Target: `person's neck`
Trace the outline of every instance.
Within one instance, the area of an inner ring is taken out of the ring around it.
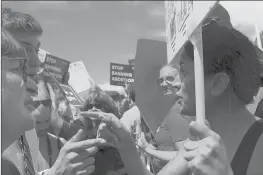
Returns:
[[[212,105],[208,105],[207,108],[208,109],[206,112],[207,119],[212,129],[217,132],[222,132],[222,129],[224,132],[224,126],[230,125],[233,126],[232,124],[235,123],[246,123],[252,119],[254,119],[247,116],[251,115],[246,108],[244,103],[243,103],[234,95],[228,95],[221,98],[216,99],[213,103]]]
[[[215,132],[220,135],[224,142],[226,147],[228,150],[229,158],[232,158],[233,155],[244,135],[255,120],[253,117],[253,115],[249,113],[244,104],[234,95],[229,95],[220,99],[214,100],[217,101],[212,104],[214,105],[208,105],[207,108],[210,109],[206,111],[206,113],[207,119],[210,125],[211,129]]]

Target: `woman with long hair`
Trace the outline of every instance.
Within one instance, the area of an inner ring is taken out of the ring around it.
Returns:
[[[101,137],[106,138],[104,133],[100,131],[105,125],[98,120],[93,120],[92,113],[97,112],[103,112],[110,113],[114,115],[118,118],[120,118],[120,112],[117,105],[114,101],[107,93],[103,91],[98,87],[93,87],[88,94],[84,101],[83,105],[80,109],[80,111],[85,111],[91,113],[88,116],[80,118],[84,125],[84,129],[88,134],[88,138],[94,138]],[[94,175],[106,175],[111,173],[116,175],[120,174],[120,175],[124,174],[123,169],[123,164],[120,156],[118,150],[111,145],[105,147],[99,147],[99,151],[95,155],[95,170]]]

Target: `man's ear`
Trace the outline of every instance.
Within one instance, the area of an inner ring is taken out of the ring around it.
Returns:
[[[226,73],[222,72],[220,73],[219,73],[214,76],[213,77],[211,81],[210,92],[211,96],[217,96],[223,93],[227,88],[229,84],[230,80],[229,76]]]

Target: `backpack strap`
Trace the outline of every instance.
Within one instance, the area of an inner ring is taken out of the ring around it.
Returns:
[[[249,164],[254,151],[256,145],[258,140],[260,137],[263,131],[263,120],[261,119],[259,119],[251,126],[243,138],[235,154],[231,163],[231,165],[234,175],[246,175]]]

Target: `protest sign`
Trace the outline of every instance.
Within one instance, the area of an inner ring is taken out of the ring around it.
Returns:
[[[165,4],[166,11],[166,15],[165,19],[166,19],[167,51],[167,55],[168,63],[170,63],[178,52],[186,42],[195,30],[202,22],[208,14],[218,2],[219,1],[194,1],[190,0],[192,1],[166,1]]]
[[[66,85],[60,84],[60,86],[65,93],[66,97],[70,104],[72,104],[74,106],[81,106],[82,104],[82,102],[78,96],[72,88],[68,85]]]
[[[168,64],[169,62],[181,60],[173,58],[180,58],[180,56],[176,56],[180,51],[183,45],[189,40],[191,41],[194,46],[194,57],[195,81],[196,107],[196,118],[197,122],[205,124],[205,113],[204,80],[203,55],[202,30],[202,23],[208,15],[218,3],[219,1],[192,1],[179,1],[169,2],[165,2],[166,14],[166,18],[167,50],[167,56]]]
[[[46,59],[46,55],[49,54],[50,54],[50,53],[40,48],[39,47],[38,56],[38,57],[41,63],[44,63]]]
[[[69,61],[65,60],[49,54],[46,54],[46,58],[45,60],[44,67],[46,71],[44,72],[45,76],[49,76],[52,75],[58,82],[63,83],[64,78],[68,71],[70,63]]]
[[[94,83],[93,79],[91,78],[83,62],[82,61],[79,61],[71,63],[69,67],[69,71],[68,71],[70,75],[69,81],[68,81],[70,86],[75,90],[78,94],[89,89]],[[83,81],[84,80],[86,81]]]
[[[167,64],[166,42],[154,40],[144,39],[138,39],[135,59],[136,71],[134,71],[135,85],[135,94],[136,104],[143,116],[144,121],[151,132],[154,136],[159,127],[167,117],[172,118],[167,121],[176,123],[174,129],[168,128],[173,133],[171,133],[173,140],[179,140],[184,137],[186,137],[188,133],[189,127],[188,123],[178,116],[175,110],[170,111],[174,104],[174,99],[164,95],[162,89],[157,82],[160,72],[161,67]],[[172,127],[171,125],[168,127]]]
[[[110,84],[112,85],[125,86],[126,83],[129,84],[134,82],[133,74],[134,66],[130,65],[119,64],[115,63],[110,63]]]

